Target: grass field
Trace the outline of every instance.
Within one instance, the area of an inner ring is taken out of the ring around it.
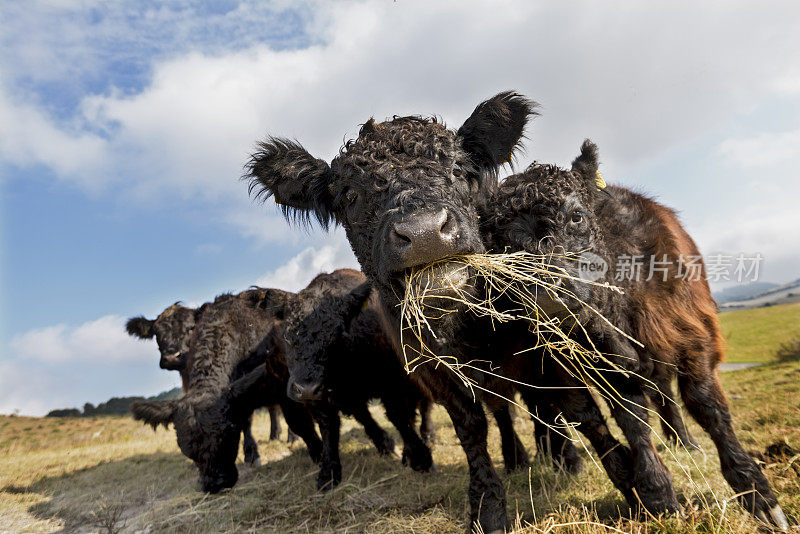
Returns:
[[[262,468],[240,468],[240,482],[234,489],[212,497],[196,491],[194,466],[179,453],[172,430],[153,431],[126,417],[83,419],[0,417],[0,531],[136,532],[221,532],[244,531],[291,532],[341,531],[346,532],[465,532],[467,471],[462,452],[441,407],[435,411],[439,439],[434,452],[438,473],[421,475],[401,466],[398,459],[379,457],[360,428],[347,419],[343,427],[344,484],[329,494],[318,494],[314,489],[315,469],[302,447],[266,441],[267,416],[258,414],[254,426],[264,462]],[[696,532],[758,532],[758,525],[729,500],[732,493],[719,475],[717,456],[708,438],[692,423],[691,430],[700,440],[705,452],[661,451],[673,474],[687,512],[684,518],[668,517],[641,523],[624,519],[628,511],[619,493],[590,461],[582,474],[575,476],[555,472],[548,463],[534,461],[532,469],[505,476],[510,513],[522,532]],[[787,363],[722,374],[740,436],[746,449],[762,454],[768,445],[787,441],[794,449],[800,448],[800,363]],[[792,453],[784,457],[762,457],[764,468],[793,524],[800,515],[800,459]],[[517,427],[529,448],[533,451],[531,422],[520,416]],[[490,441],[492,456],[500,464],[499,439],[496,429],[491,428]],[[678,466],[695,462],[690,471],[697,485],[695,489]],[[378,409],[373,409],[381,424],[389,426]]]
[[[800,303],[793,303],[767,307],[732,311],[721,313],[720,317],[723,333],[728,343],[729,348],[727,362],[762,362],[770,360],[780,345],[800,335]]]
[[[212,497],[197,491],[194,467],[179,453],[172,429],[153,431],[127,417],[56,419],[0,416],[0,532],[222,532],[245,531],[292,532],[342,531],[347,532],[465,532],[467,471],[461,449],[442,408],[434,411],[439,437],[434,451],[437,473],[424,475],[402,468],[398,459],[379,457],[360,428],[351,420],[344,421],[342,445],[344,483],[328,495],[314,491],[315,469],[302,446],[267,441],[267,415],[257,415],[254,426],[264,465],[258,468],[240,467],[240,482],[234,489]],[[704,449],[694,453],[660,447],[687,512],[684,517],[653,518],[645,522],[628,519],[629,509],[603,473],[589,461],[584,472],[576,476],[554,471],[550,464],[534,459],[531,469],[505,475],[510,513],[520,532],[723,532],[759,532],[759,526],[730,501],[732,493],[721,477],[715,450],[709,440],[693,422],[689,427]],[[800,362],[768,365],[722,375],[740,437],[746,449],[757,455],[793,525],[799,521],[800,509]],[[800,333],[800,303],[721,314],[723,330],[730,347],[728,361],[769,361],[779,346]],[[530,451],[534,451],[531,422],[521,416],[516,425]],[[490,428],[490,451],[502,468],[497,430]],[[768,445],[789,444],[784,455],[766,454]],[[390,427],[379,409],[372,410],[383,427]]]

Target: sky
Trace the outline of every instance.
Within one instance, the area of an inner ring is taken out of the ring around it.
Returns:
[[[598,144],[605,180],[644,191],[675,209],[704,254],[762,254],[760,280],[781,283],[800,278],[800,60],[800,8],[793,2],[675,2],[659,5],[630,2],[427,1],[337,2],[112,2],[100,4],[66,1],[0,3],[0,413],[45,414],[49,409],[101,402],[112,396],[150,395],[181,384],[177,373],[160,370],[155,342],[131,339],[124,331],[125,318],[142,313],[151,318],[177,300],[196,306],[225,291],[239,291],[253,284],[297,290],[319,272],[356,264],[342,231],[290,228],[272,203],[252,202],[239,176],[256,141],[270,134],[299,139],[315,156],[330,160],[367,119],[407,114],[436,114],[456,129],[480,100],[512,88],[541,103],[541,115],[532,122],[517,169],[535,160],[567,165],[587,136]]]

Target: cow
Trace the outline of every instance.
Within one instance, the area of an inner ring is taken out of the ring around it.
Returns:
[[[605,373],[605,377],[620,397],[609,403],[613,415],[633,452],[633,483],[638,499],[650,513],[677,512],[680,508],[669,473],[651,441],[645,391],[656,385],[659,394],[670,395],[670,380],[677,371],[680,394],[687,410],[711,438],[717,448],[723,474],[743,507],[765,522],[787,530],[787,520],[770,485],[752,458],[747,454],[734,433],[731,416],[718,376],[718,366],[724,357],[724,342],[699,249],[681,224],[674,211],[648,197],[621,186],[605,186],[604,181],[598,182],[598,148],[586,139],[570,169],[535,163],[521,173],[505,178],[494,196],[490,227],[497,250],[524,251],[549,257],[552,264],[575,278],[562,278],[563,291],[537,293],[537,303],[551,314],[577,318],[597,348],[631,374]],[[602,267],[589,279],[619,285],[622,293],[584,282],[581,267],[595,261]],[[682,419],[668,412],[664,417],[682,441],[689,441]],[[655,266],[658,270],[624,271],[620,277],[620,264],[637,257],[643,266]],[[616,331],[584,304],[588,304],[622,331]],[[669,399],[663,405],[674,411],[676,403]],[[577,262],[564,254],[581,254]],[[642,347],[630,341],[622,333],[642,343]]]
[[[189,364],[187,360],[189,353],[189,344],[199,309],[186,307],[179,301],[168,307],[155,319],[148,319],[143,316],[131,317],[126,324],[126,329],[129,335],[142,339],[156,339],[160,354],[159,365],[161,369],[178,371],[181,377],[183,393],[188,389]],[[256,442],[252,434],[252,422],[250,421],[243,427],[243,449],[246,465],[260,465],[260,459]],[[275,405],[267,406],[270,417],[270,440],[279,439],[281,431],[279,406]],[[287,439],[291,442],[293,436],[291,430]]]
[[[398,358],[403,358],[400,340],[400,309],[407,271],[456,255],[485,252],[480,223],[488,218],[491,193],[497,188],[497,169],[511,158],[521,140],[526,123],[534,113],[534,104],[520,94],[506,91],[480,104],[456,132],[434,119],[408,115],[379,123],[370,118],[360,129],[357,139],[349,140],[330,164],[311,155],[298,142],[272,137],[261,143],[248,163],[244,178],[249,180],[250,194],[259,199],[273,195],[288,219],[303,224],[315,220],[324,228],[341,224],[362,269],[380,298],[382,321]],[[480,399],[486,400],[501,430],[503,456],[507,469],[527,463],[527,453],[515,433],[507,403],[494,395],[480,395],[445,366],[421,365],[411,375],[424,392],[446,408],[467,458],[470,478],[468,494],[471,524],[487,533],[509,529],[504,487],[487,451],[487,422]],[[459,357],[459,361],[494,360],[499,356],[479,338],[488,328],[475,325],[466,313],[448,313],[435,323],[436,334],[426,332],[426,344]],[[470,286],[471,276],[445,262],[438,275],[427,280],[430,287],[445,294],[452,285]],[[513,394],[513,383],[474,369],[463,371],[483,389],[498,392],[507,399]],[[597,410],[585,423],[609,449],[603,461],[624,462],[624,454],[600,428],[605,424]],[[574,447],[568,441],[553,449],[571,452],[575,457]],[[547,401],[536,408],[537,413],[553,409]]]
[[[197,465],[202,490],[213,493],[235,485],[239,475],[235,465],[240,433],[251,417],[254,409],[268,405],[279,405],[289,428],[305,441],[311,458],[318,463],[322,447],[309,410],[285,397],[288,374],[285,361],[278,352],[273,351],[267,336],[274,326],[284,318],[286,301],[292,294],[276,289],[253,288],[237,295],[225,294],[200,307],[196,313],[193,332],[188,344],[187,387],[183,398],[166,401],[137,401],[131,407],[135,418],[153,426],[173,424],[180,450]]]
[[[285,351],[290,375],[286,394],[294,400],[309,405],[319,426],[323,441],[322,464],[317,480],[318,489],[329,490],[341,481],[341,465],[339,454],[340,413],[354,416],[364,427],[367,434],[380,453],[387,455],[394,451],[394,440],[373,420],[368,408],[369,400],[380,399],[389,420],[398,430],[403,440],[402,462],[417,471],[427,472],[434,467],[431,452],[414,428],[417,407],[424,400],[423,393],[410,379],[394,353],[388,337],[383,333],[378,298],[362,273],[351,269],[342,269],[329,273],[320,274],[305,288],[290,300],[284,325]],[[421,431],[430,437],[432,428],[429,420],[422,422]]]

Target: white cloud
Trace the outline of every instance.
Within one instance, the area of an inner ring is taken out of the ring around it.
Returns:
[[[764,132],[748,137],[727,139],[719,145],[718,153],[733,164],[742,166],[759,168],[780,166],[792,161],[800,161],[800,153],[798,149],[800,145],[800,129],[782,132]],[[774,177],[781,180],[783,175],[778,175]],[[791,181],[796,183],[797,179]]]
[[[12,337],[8,345],[17,359],[54,363],[61,362],[90,362],[98,364],[117,364],[121,362],[143,362],[154,359],[157,350],[153,343],[145,343],[129,336],[125,330],[126,318],[115,315],[108,315],[72,328],[64,324],[33,329]]]
[[[100,403],[114,396],[152,395],[181,385],[178,373],[162,371],[158,366],[158,350],[154,341],[133,339],[124,330],[125,318],[114,315],[108,315],[76,326],[62,324],[33,329],[12,337],[0,362],[0,413],[12,413],[18,409],[22,414],[39,416],[54,408],[82,407],[85,402]]]
[[[132,37],[157,50],[161,39],[175,44],[173,54],[154,54],[147,85],[137,92],[114,90],[85,97],[71,120],[55,120],[44,108],[33,105],[16,86],[0,85],[0,159],[15,166],[46,165],[58,176],[91,191],[107,189],[132,202],[172,205],[194,198],[208,214],[261,245],[296,245],[309,237],[287,226],[275,209],[251,205],[238,178],[254,142],[268,132],[300,139],[313,154],[330,160],[345,138],[356,134],[357,125],[373,115],[379,118],[406,113],[438,113],[456,127],[478,101],[504,88],[517,88],[543,104],[542,115],[533,122],[527,158],[566,163],[586,135],[599,142],[604,168],[611,177],[636,176],[627,183],[647,185],[653,193],[690,190],[699,197],[713,192],[715,203],[699,202],[687,194],[672,201],[692,228],[713,228],[712,220],[727,219],[747,201],[755,227],[777,211],[769,203],[798,180],[789,172],[762,174],[763,167],[790,161],[800,140],[800,130],[760,133],[748,138],[731,138],[716,145],[722,163],[753,171],[728,174],[721,189],[718,167],[707,178],[676,175],[670,184],[655,183],[641,170],[713,136],[724,138],[733,121],[773,98],[796,99],[798,75],[793,55],[773,51],[800,49],[796,8],[779,2],[767,8],[746,2],[719,5],[686,3],[680,8],[626,4],[543,4],[510,0],[497,5],[480,2],[320,3],[301,6],[312,45],[301,49],[278,49],[259,42],[248,32],[230,42],[193,42],[200,17],[190,9],[148,10],[150,29],[137,26]],[[74,46],[76,56],[61,54],[47,32],[38,32],[33,52],[60,66],[81,62],[93,51],[90,36],[97,28],[72,24],[61,37]],[[221,16],[210,15],[207,21],[235,34],[248,19],[277,21],[269,12],[254,13],[254,5],[245,4]],[[105,12],[110,21],[99,34],[112,35],[127,18],[123,8]],[[706,231],[710,247],[722,242],[745,247],[725,232]],[[5,60],[6,72],[27,62]],[[165,36],[164,28],[174,28],[175,38]],[[318,235],[309,244],[321,248]]]
[[[796,279],[799,275],[797,267],[800,262],[800,250],[797,243],[797,230],[800,226],[800,212],[795,204],[800,196],[800,153],[800,129],[781,132],[755,132],[750,135],[726,139],[717,145],[716,154],[722,158],[718,169],[724,180],[723,190],[727,203],[727,217],[708,217],[696,227],[695,237],[706,251],[730,254],[747,253],[761,253],[764,258],[763,279],[781,281]]]
[[[0,161],[22,167],[39,164],[50,168],[61,178],[75,182],[85,189],[94,192],[105,184],[97,178],[104,175],[104,162],[109,155],[106,142],[93,134],[82,132],[77,127],[69,128],[57,125],[42,111],[33,105],[16,102],[12,103],[0,85]]]
[[[62,163],[16,120],[9,123],[7,138],[17,139],[18,152],[55,168],[58,173],[87,187],[112,183],[150,203],[172,197],[198,197],[212,204],[235,202],[229,212],[239,211],[245,187],[236,180],[253,142],[267,132],[299,138],[313,153],[331,159],[345,135],[354,135],[357,125],[373,114],[380,118],[403,113],[440,113],[455,127],[479,100],[505,88],[516,87],[543,103],[544,116],[532,126],[530,157],[566,162],[586,135],[599,140],[604,161],[621,173],[632,166],[712,131],[734,114],[750,110],[756,100],[779,86],[793,60],[790,54],[772,54],[768,50],[800,48],[792,6],[766,9],[750,4],[719,6],[688,4],[682,9],[588,3],[542,6],[531,2],[511,1],[502,4],[405,2],[319,4],[308,31],[324,43],[299,50],[277,50],[258,44],[231,52],[191,52],[154,63],[150,83],[138,94],[116,92],[84,98],[81,119],[94,131],[107,132],[107,138],[84,132],[79,149],[91,152],[86,161],[111,159],[110,172],[98,172],[88,164],[84,172],[74,172],[73,164]]]
[[[273,287],[291,291],[297,291],[303,288],[318,274],[322,272],[330,272],[336,269],[349,267],[359,269],[358,264],[343,233],[339,231],[331,235],[330,244],[319,247],[308,247],[283,265],[265,275],[257,280],[256,285],[264,287]]]
[[[157,358],[151,353],[149,358],[143,362],[126,362],[110,365],[81,362],[42,362],[19,360],[0,360],[0,413],[6,414],[18,411],[23,415],[42,416],[52,409],[73,407],[80,408],[87,402],[97,404],[113,397],[132,396],[149,396],[181,385],[179,374],[173,371],[167,372],[158,367]]]

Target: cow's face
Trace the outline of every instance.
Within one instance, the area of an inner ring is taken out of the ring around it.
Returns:
[[[597,185],[597,147],[587,140],[582,146],[581,155],[574,161],[571,171],[548,165],[532,164],[525,172],[508,177],[500,185],[493,202],[494,211],[490,227],[491,237],[498,250],[523,251],[546,256],[547,262],[566,271],[570,275],[578,279],[597,280],[594,262],[604,263],[607,258],[601,231],[594,213],[595,202],[600,192]],[[584,302],[591,300],[594,286],[579,281],[562,278],[552,279]],[[555,311],[562,305],[575,309],[581,306],[577,300],[562,295],[560,302],[548,303],[548,298],[555,296],[541,292],[538,303],[547,311]]]
[[[154,320],[149,320],[143,317],[131,318],[127,324],[127,330],[130,335],[146,339],[156,338],[160,354],[160,368],[174,370],[181,370],[185,368],[191,337],[195,326],[197,310],[191,309],[176,303],[165,310]]]
[[[394,302],[403,297],[406,273],[411,269],[451,256],[483,251],[479,228],[479,219],[489,180],[472,162],[456,133],[433,121],[413,118],[398,118],[381,124],[369,122],[361,129],[358,139],[347,144],[340,156],[333,163],[334,177],[330,188],[341,205],[340,219],[363,270]],[[463,277],[458,283],[467,283]]]
[[[250,415],[259,395],[258,385],[264,382],[266,372],[264,365],[219,391],[188,395],[180,399],[169,401],[137,401],[131,407],[134,417],[154,427],[162,423],[165,427],[172,423],[175,429],[177,442],[183,454],[194,462],[198,470],[200,485],[203,491],[215,493],[235,485],[238,479],[238,471],[235,464],[238,452],[239,438],[244,424]]]
[[[184,455],[193,460],[198,469],[200,485],[203,491],[215,493],[222,489],[232,487],[238,479],[238,472],[235,464],[242,424],[230,412],[230,406],[224,396],[218,398],[201,399],[196,402],[186,402],[176,412],[173,420],[178,444]]]
[[[290,399],[303,403],[312,403],[325,399],[330,393],[328,381],[333,373],[348,372],[346,359],[351,324],[361,311],[370,295],[371,289],[369,283],[365,283],[345,295],[328,292],[303,291],[299,294],[284,324],[284,336],[286,360],[290,376],[287,386],[287,394]]]
[[[272,139],[260,145],[261,151],[253,156],[250,165],[251,190],[263,194],[273,194],[288,215],[303,218],[314,216],[322,225],[341,224],[362,267],[390,309],[403,297],[405,276],[410,268],[429,264],[455,255],[484,251],[479,229],[488,196],[496,188],[496,167],[508,161],[521,137],[533,104],[519,95],[502,93],[478,106],[470,118],[455,132],[432,119],[401,117],[380,124],[370,120],[361,129],[357,138],[348,142],[331,165],[312,157],[298,144],[284,140]],[[453,269],[445,264],[437,275],[426,282],[433,285],[466,284],[468,278],[462,269]]]

